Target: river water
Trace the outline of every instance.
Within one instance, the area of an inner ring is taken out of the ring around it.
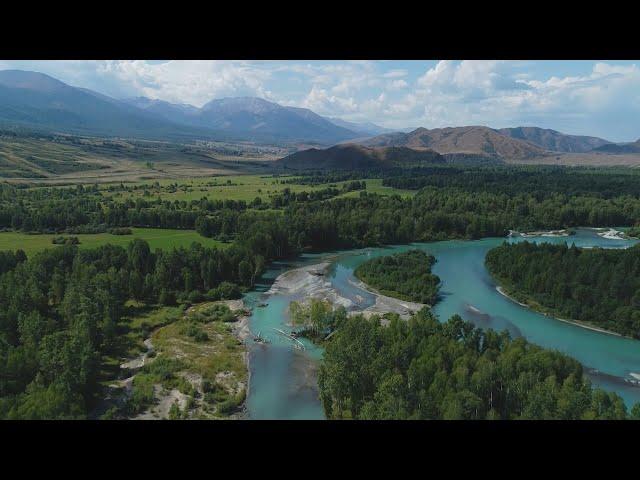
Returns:
[[[523,336],[533,343],[568,354],[583,364],[593,384],[618,393],[629,406],[640,401],[640,388],[625,381],[632,378],[629,373],[640,373],[640,341],[593,331],[533,312],[500,294],[484,265],[484,259],[488,251],[506,241],[512,242],[523,241],[523,237],[491,238],[474,241],[447,241],[304,255],[292,262],[275,263],[262,279],[263,283],[245,296],[245,303],[254,310],[249,324],[252,332],[271,340],[270,345],[250,344],[250,387],[246,405],[251,419],[323,419],[324,415],[319,401],[316,380],[317,367],[323,351],[305,340],[305,351],[293,349],[290,341],[271,330],[276,327],[287,331],[287,308],[290,301],[301,299],[287,295],[266,295],[269,286],[277,276],[291,268],[328,261],[333,263],[326,277],[341,295],[352,300],[363,309],[374,303],[374,297],[354,284],[353,270],[361,263],[372,258],[417,248],[434,255],[437,261],[432,271],[441,278],[441,299],[432,310],[442,322],[456,313],[479,327],[510,331],[512,337]],[[633,240],[613,240],[600,237],[592,230],[580,229],[572,237],[529,237],[528,241],[575,244],[580,247],[624,248],[638,242]]]

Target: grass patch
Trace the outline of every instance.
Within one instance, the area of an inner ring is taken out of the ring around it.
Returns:
[[[78,247],[82,249],[89,249],[108,244],[125,246],[134,239],[139,238],[145,240],[149,243],[151,250],[159,249],[168,249],[182,247],[189,247],[194,241],[208,247],[219,247],[223,248],[229,244],[201,236],[196,231],[188,230],[141,228],[131,228],[132,235],[116,235],[108,233],[92,234],[74,234],[80,243]],[[23,249],[27,255],[49,248],[59,248],[52,241],[60,236],[56,234],[29,234],[17,232],[0,232],[0,250],[12,250]]]
[[[213,303],[195,307],[184,317],[159,329],[153,334],[152,343],[159,353],[158,359],[165,357],[178,359],[181,365],[181,372],[199,376],[202,380],[202,413],[217,416],[227,416],[235,412],[244,401],[245,389],[241,385],[247,385],[248,374],[244,358],[244,345],[233,335],[233,328],[228,320],[235,317],[224,304]],[[177,386],[172,386],[193,397],[197,395],[196,391],[188,392]],[[194,385],[183,379],[190,387],[183,386],[186,390]]]
[[[212,200],[243,200],[249,203],[259,196],[263,201],[268,201],[270,196],[281,192],[286,188],[295,193],[304,191],[308,192],[326,189],[329,184],[309,185],[283,183],[279,181],[285,179],[266,175],[230,175],[213,177],[171,180],[148,181],[129,185],[130,191],[108,191],[108,187],[103,187],[103,194],[119,200],[142,198],[155,198],[159,196],[162,200],[177,200],[184,201],[199,200],[206,197]],[[417,191],[396,189],[382,185],[382,179],[365,179],[367,186],[366,192],[384,195],[399,194],[404,197],[414,196]],[[343,184],[352,182],[349,180],[330,184],[339,189]],[[354,191],[343,194],[343,196],[358,196],[360,191]]]

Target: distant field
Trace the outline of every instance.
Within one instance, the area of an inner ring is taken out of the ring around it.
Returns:
[[[176,247],[188,247],[195,241],[207,247],[229,245],[216,240],[203,237],[193,230],[183,230],[140,228],[132,228],[133,235],[113,235],[108,233],[94,234],[62,235],[66,237],[75,236],[81,241],[79,248],[93,248],[107,244],[126,246],[132,239],[139,238],[146,240],[149,244],[152,250],[159,248],[164,249]],[[48,248],[57,248],[60,246],[52,244],[52,239],[59,235],[51,234],[33,235],[11,232],[0,232],[0,250],[11,250],[22,249],[29,255]]]
[[[186,145],[165,142],[84,137],[61,135],[37,135],[15,136],[0,133],[0,178],[10,182],[45,184],[69,184],[143,181],[147,179],[169,179],[243,173],[257,173],[267,170],[269,162],[287,154],[287,150],[280,147],[210,142]]]
[[[147,195],[153,198],[159,196],[164,200],[176,200],[185,201],[198,200],[204,197],[214,200],[244,200],[249,202],[260,196],[264,200],[268,200],[270,195],[288,188],[293,192],[322,190],[331,184],[314,185],[316,186],[282,183],[281,180],[290,180],[292,177],[279,177],[255,175],[231,175],[226,176],[172,180],[163,180],[142,182],[131,185],[142,187],[129,192],[108,192],[108,186],[103,186],[103,193],[110,195],[115,199],[124,199],[143,197]],[[403,196],[414,196],[415,191],[395,189],[391,187],[383,187],[381,179],[365,179],[367,186],[367,192],[384,195],[399,194]],[[360,191],[352,191],[343,196],[358,196]],[[337,182],[332,184],[338,187],[347,182]],[[171,185],[177,184],[175,191]]]
[[[367,187],[366,191],[369,193],[375,193],[381,195],[399,195],[404,198],[410,197],[414,196],[417,192],[416,190],[410,190],[398,189],[382,185],[382,179],[366,179]],[[360,192],[358,191],[353,191],[347,193],[341,196],[348,197],[358,196]]]

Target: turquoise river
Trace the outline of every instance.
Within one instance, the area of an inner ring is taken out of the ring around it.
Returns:
[[[332,263],[326,278],[340,294],[364,308],[374,303],[374,297],[354,284],[353,270],[361,263],[371,258],[417,248],[434,255],[437,260],[433,270],[441,279],[441,298],[433,310],[442,322],[456,313],[480,327],[500,330],[507,329],[513,337],[522,336],[539,345],[561,351],[575,358],[583,364],[593,384],[621,394],[628,406],[640,401],[640,387],[629,382],[631,373],[640,373],[640,341],[594,331],[539,314],[514,302],[497,291],[495,283],[485,268],[484,261],[487,251],[505,241],[522,241],[522,237],[490,238],[473,241],[447,241],[303,255],[292,262],[275,263],[266,273],[257,288],[245,296],[245,303],[254,310],[249,323],[253,334],[260,334],[272,342],[266,345],[250,342],[250,383],[247,404],[249,419],[323,419],[324,415],[320,404],[316,382],[317,369],[323,350],[305,341],[305,351],[293,349],[290,341],[274,332],[275,327],[289,332],[287,310],[290,301],[300,299],[287,295],[266,293],[274,279],[289,269],[327,261]],[[575,235],[568,237],[529,237],[530,242],[574,243],[579,247],[625,248],[637,242],[632,240],[618,240],[602,238],[593,230],[579,229]]]

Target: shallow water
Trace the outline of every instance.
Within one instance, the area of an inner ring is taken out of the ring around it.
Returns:
[[[616,392],[622,396],[628,406],[640,401],[640,388],[625,382],[631,372],[640,372],[640,342],[579,327],[534,312],[513,302],[499,293],[483,263],[487,251],[505,241],[514,242],[525,240],[520,237],[506,238],[492,238],[474,241],[448,241],[348,251],[318,255],[304,255],[294,262],[277,264],[262,278],[265,283],[245,297],[247,304],[254,308],[249,326],[254,334],[259,332],[273,342],[267,346],[251,344],[251,372],[250,387],[247,403],[250,419],[324,419],[315,382],[315,374],[322,350],[305,341],[305,352],[293,349],[290,341],[271,331],[274,327],[288,331],[286,310],[290,301],[298,298],[278,294],[264,299],[264,294],[272,280],[288,269],[320,262],[330,257],[333,262],[327,277],[342,296],[349,298],[364,308],[374,303],[374,297],[354,284],[353,270],[361,263],[371,258],[418,248],[435,256],[437,261],[432,271],[442,279],[440,300],[434,308],[434,312],[443,322],[456,313],[480,327],[499,330],[507,329],[513,337],[522,336],[539,345],[561,351],[575,358],[587,367],[588,374],[594,384]],[[581,229],[572,237],[528,237],[528,241],[575,244],[580,247],[624,248],[638,242],[631,240],[612,240],[601,238],[592,230]],[[255,307],[262,301],[269,304],[265,307]]]

